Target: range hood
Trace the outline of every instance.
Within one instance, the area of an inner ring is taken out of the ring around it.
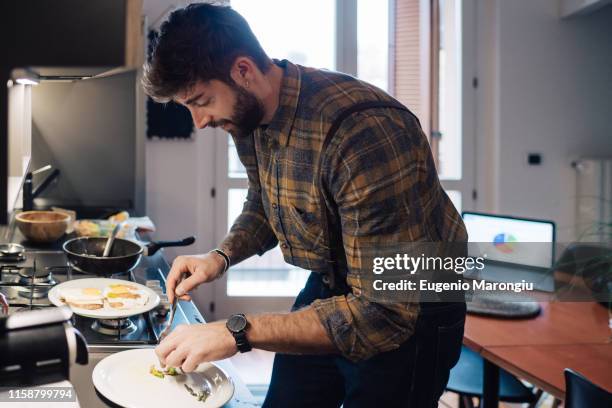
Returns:
[[[92,67],[83,66],[79,67],[27,67],[23,69],[12,70],[11,79],[16,80],[23,77],[29,78],[36,82],[61,81],[71,81],[84,80],[94,78],[100,78],[118,74],[131,70],[136,69],[136,67],[128,66],[115,67],[111,66],[106,66]]]

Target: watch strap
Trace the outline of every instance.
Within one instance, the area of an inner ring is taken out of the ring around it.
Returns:
[[[229,257],[223,250],[216,248],[214,249],[209,252],[214,253],[215,253],[222,257],[224,261],[224,269],[222,273],[224,274],[229,268],[231,264],[230,258]]]
[[[246,336],[246,332],[247,331],[243,330],[239,332],[232,332],[236,342],[237,348],[240,353],[243,353],[248,352],[252,350],[252,347],[248,340]]]

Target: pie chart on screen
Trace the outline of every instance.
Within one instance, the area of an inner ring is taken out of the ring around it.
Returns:
[[[516,238],[511,234],[503,233],[499,233],[494,237],[493,242],[494,247],[501,252],[508,254],[513,252],[515,244],[513,243],[517,242]]]

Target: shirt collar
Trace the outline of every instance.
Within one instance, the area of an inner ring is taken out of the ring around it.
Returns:
[[[287,146],[293,125],[299,99],[301,84],[301,76],[298,67],[287,60],[278,61],[274,59],[274,63],[282,68],[284,72],[280,92],[278,107],[267,129],[270,134],[275,136],[278,135],[278,141],[281,146]]]

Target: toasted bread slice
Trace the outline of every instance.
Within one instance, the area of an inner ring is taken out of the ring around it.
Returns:
[[[70,302],[66,302],[69,306],[73,307],[90,310],[95,310],[103,308],[103,304],[91,303],[80,303]]]

